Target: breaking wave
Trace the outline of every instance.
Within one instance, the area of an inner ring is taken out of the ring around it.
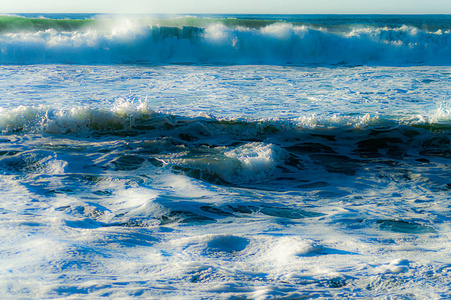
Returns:
[[[162,63],[203,64],[249,64],[306,65],[310,64],[379,65],[449,65],[451,61],[451,32],[448,28],[429,30],[407,25],[399,27],[348,26],[337,31],[335,27],[319,26],[269,20],[256,20],[179,18],[171,19],[142,21],[124,18],[116,20],[100,20],[84,19],[79,20],[33,19],[20,17],[2,16],[0,20],[0,64],[136,64],[141,63],[158,64]]]
[[[126,100],[109,110],[80,107],[66,110],[46,107],[22,107],[0,111],[0,124],[3,134],[0,140],[7,147],[0,154],[5,156],[1,162],[12,173],[39,170],[47,170],[54,173],[65,166],[59,162],[55,165],[48,165],[48,150],[65,151],[75,146],[65,143],[74,138],[80,146],[75,147],[87,152],[96,151],[109,154],[107,158],[98,161],[104,168],[119,171],[134,171],[146,166],[169,167],[173,172],[216,184],[227,185],[257,185],[272,180],[297,181],[305,176],[305,172],[312,164],[319,165],[327,172],[348,175],[354,175],[371,162],[396,166],[408,158],[415,164],[426,163],[433,159],[438,161],[451,158],[451,144],[449,135],[451,131],[450,112],[442,109],[431,114],[414,120],[398,120],[373,116],[346,116],[321,119],[316,117],[281,120],[257,120],[217,119],[206,116],[190,117],[153,112],[143,102],[136,106]],[[28,152],[18,154],[17,149],[9,146],[15,140],[34,140],[38,135],[57,140],[63,138],[64,144],[44,143],[44,151],[40,157],[29,156]],[[93,146],[89,151],[86,143]]]
[[[136,104],[131,101],[123,100],[118,102],[110,109],[100,109],[81,106],[67,109],[61,109],[43,105],[37,106],[21,106],[11,109],[0,108],[0,129],[3,134],[22,132],[27,133],[44,133],[57,134],[78,133],[90,135],[94,132],[101,132],[111,134],[118,134],[122,132],[134,132],[138,134],[146,131],[157,130],[165,130],[174,131],[178,134],[190,134],[199,136],[220,135],[236,135],[250,137],[261,134],[276,133],[296,129],[317,129],[321,130],[338,129],[344,130],[351,129],[365,129],[377,127],[406,126],[451,129],[451,110],[447,107],[440,107],[426,115],[409,116],[404,118],[365,114],[363,115],[301,116],[297,118],[285,119],[256,119],[216,118],[205,115],[194,117],[155,112],[149,108],[146,102],[141,102]]]

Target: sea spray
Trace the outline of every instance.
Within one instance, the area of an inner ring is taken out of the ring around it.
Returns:
[[[100,22],[98,27],[82,27],[72,31],[64,31],[57,27],[53,27],[20,32],[3,32],[0,36],[0,64],[61,64],[73,63],[80,64],[197,63],[298,65],[323,64],[372,65],[447,65],[451,64],[449,37],[451,33],[447,30],[428,31],[409,26],[403,26],[395,28],[381,27],[358,27],[338,32],[322,28],[280,22],[257,28],[238,26],[226,26],[219,21],[209,24],[205,27],[185,26],[176,27],[157,25],[146,26],[130,19],[121,18],[111,28]]]
[[[288,15],[106,16],[59,14],[15,16],[0,19],[0,195],[0,294],[7,298],[91,298],[208,299],[215,298],[250,299],[352,298],[449,299],[451,283],[449,213],[451,185],[449,167],[451,155],[449,96],[451,92],[448,37],[451,26],[450,16]]]

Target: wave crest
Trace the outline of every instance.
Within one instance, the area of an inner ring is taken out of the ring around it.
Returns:
[[[77,63],[81,64],[140,63],[186,63],[253,64],[304,65],[308,64],[393,65],[416,65],[420,64],[449,65],[451,61],[451,32],[440,30],[433,32],[407,26],[396,28],[354,28],[350,31],[338,32],[330,32],[325,29],[294,25],[289,23],[277,23],[259,28],[252,28],[240,26],[232,27],[219,23],[211,24],[205,28],[192,26],[173,27],[157,26],[140,26],[123,22],[109,31],[93,29],[82,31],[61,32],[54,29],[30,33],[8,33],[0,36],[0,64],[16,64]]]
[[[123,131],[173,130],[180,134],[188,135],[194,133],[205,136],[212,135],[232,135],[250,137],[257,135],[292,130],[297,128],[314,129],[330,129],[335,128],[350,129],[405,125],[412,126],[439,126],[443,128],[451,127],[451,111],[448,106],[443,105],[433,110],[427,115],[420,115],[392,118],[388,116],[366,114],[362,115],[335,115],[327,116],[307,115],[289,119],[240,119],[226,118],[219,119],[204,115],[200,115],[196,117],[186,117],[163,113],[158,113],[150,109],[146,101],[135,103],[130,100],[121,99],[110,109],[101,109],[86,107],[75,107],[67,109],[62,109],[46,106],[21,106],[11,109],[0,108],[0,129],[3,134],[15,132],[52,133],[60,134],[73,133],[83,133],[90,134],[94,132],[117,133]]]

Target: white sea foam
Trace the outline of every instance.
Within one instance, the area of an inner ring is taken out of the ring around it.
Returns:
[[[149,117],[154,114],[147,106],[145,102],[135,105],[130,101],[122,100],[109,110],[95,109],[88,107],[74,107],[67,110],[54,108],[47,106],[19,106],[11,110],[1,109],[0,112],[1,117],[0,126],[3,132],[8,132],[20,130],[34,132],[59,133],[78,132],[91,129],[98,130],[117,130],[130,128],[134,125],[136,118]]]
[[[357,28],[347,33],[333,33],[326,30],[283,23],[272,24],[262,28],[230,27],[219,23],[210,25],[205,28],[189,27],[142,26],[129,19],[115,20],[113,28],[92,28],[71,32],[63,32],[50,29],[44,31],[28,33],[8,33],[0,36],[1,43],[0,62],[6,64],[63,63],[138,63],[142,62],[155,63],[211,63],[246,64],[336,64],[340,63],[353,64],[386,65],[421,64],[448,65],[451,61],[448,43],[450,32],[446,31],[429,32],[406,26],[395,28]]]
[[[254,143],[250,143],[229,151],[225,152],[225,156],[237,160],[239,163],[235,169],[230,172],[225,174],[225,179],[228,181],[233,181],[238,180],[244,182],[261,182],[266,180],[273,175],[278,165],[283,163],[283,161],[287,158],[288,154],[278,146],[270,144]]]
[[[64,32],[56,30],[31,34],[3,35],[3,59],[30,62],[52,61],[61,63],[65,48],[74,47],[66,57],[78,62],[105,62],[142,59],[148,48],[157,43],[156,62],[165,62],[171,49],[182,61],[207,61],[213,57],[234,62],[230,65],[4,65],[0,72],[0,192],[0,294],[13,298],[121,298],[178,299],[241,298],[245,299],[360,298],[447,299],[450,293],[449,244],[449,163],[450,155],[449,66],[378,67],[235,65],[239,63],[284,63],[295,56],[291,48],[314,60],[331,62],[345,57],[359,62],[368,54],[371,62],[394,65],[411,58],[414,62],[426,48],[424,40],[447,47],[447,33],[402,27],[329,30],[285,24],[251,27],[207,24],[201,33],[194,29],[152,28],[123,23],[112,33],[110,26],[97,31],[80,29]],[[425,54],[425,62],[445,62],[440,51],[436,61]],[[332,59],[324,54],[337,50],[337,56]]]
[[[190,120],[180,116],[172,116],[168,114],[160,114],[150,110],[146,101],[136,105],[129,101],[121,101],[111,109],[95,109],[87,107],[76,107],[69,109],[57,109],[46,106],[19,106],[13,109],[0,109],[0,128],[4,134],[18,131],[29,132],[54,133],[88,133],[92,131],[120,131],[138,128],[143,123],[155,129],[165,129],[169,123],[178,127],[187,125],[187,129],[194,135],[196,131],[193,125],[188,125],[193,122],[204,122],[204,126],[199,123],[197,134],[204,135],[207,128],[216,134],[228,134],[232,133],[243,136],[250,136],[270,130],[283,131],[298,128],[366,128],[378,126],[386,126],[449,123],[451,118],[451,114],[446,105],[437,108],[423,115],[419,114],[412,116],[408,115],[403,118],[397,118],[385,117],[377,114],[373,115],[369,113],[359,116],[336,115],[324,116],[315,114],[291,119],[280,119],[222,118],[217,121],[231,126],[218,126],[211,117],[201,116]]]

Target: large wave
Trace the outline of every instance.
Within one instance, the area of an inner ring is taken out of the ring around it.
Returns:
[[[0,35],[0,64],[59,64],[64,63],[87,64],[187,63],[202,64],[257,64],[298,65],[321,64],[332,65],[336,64],[363,65],[451,65],[451,31],[447,30],[428,31],[411,26],[391,27],[349,26],[339,31],[314,26],[300,25],[286,22],[262,21],[255,22],[247,21],[204,21],[193,18],[185,18],[181,21],[177,19],[156,24],[148,24],[127,19],[103,21],[99,20],[92,26],[92,20],[41,20],[30,30],[15,31],[8,30]]]

